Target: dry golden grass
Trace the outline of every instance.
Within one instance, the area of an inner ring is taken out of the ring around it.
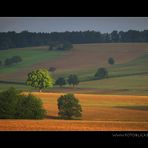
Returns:
[[[44,106],[48,111],[48,116],[46,119],[42,120],[0,120],[0,130],[7,131],[11,130],[20,131],[24,130],[43,131],[41,130],[50,131],[128,131],[133,130],[143,131],[148,130],[148,96],[131,96],[109,95],[101,95],[79,94],[75,94],[78,99],[79,99],[82,106],[83,111],[83,115],[81,120],[62,120],[58,119],[57,98],[63,93],[40,93],[34,92],[33,94],[39,97],[43,100]]]

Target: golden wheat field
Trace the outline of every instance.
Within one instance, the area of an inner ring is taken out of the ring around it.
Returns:
[[[103,95],[81,94],[74,94],[79,100],[82,106],[83,111],[81,120],[64,120],[58,119],[57,98],[63,93],[39,93],[35,92],[31,93],[41,98],[43,102],[44,107],[48,110],[48,115],[46,119],[40,120],[8,120],[0,119],[0,130],[3,131],[148,131],[148,96],[143,96],[111,95]]]

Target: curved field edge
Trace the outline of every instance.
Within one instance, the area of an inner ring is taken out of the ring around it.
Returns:
[[[74,94],[79,99],[82,106],[83,111],[81,120],[64,120],[58,119],[57,98],[65,93],[41,93],[33,92],[32,94],[41,98],[43,102],[44,107],[48,110],[48,117],[43,120],[6,120],[0,119],[0,131],[10,131],[14,130],[19,131],[71,131],[132,131],[148,131],[148,96],[134,96],[126,95],[128,96],[116,95],[103,95],[81,94]],[[28,94],[27,92],[23,94]]]

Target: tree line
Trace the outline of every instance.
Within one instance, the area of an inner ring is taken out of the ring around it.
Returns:
[[[11,48],[16,48],[25,47],[36,46],[49,45],[51,42],[56,41],[67,41],[72,43],[72,44],[91,43],[110,43],[115,42],[113,43],[124,42],[148,42],[148,30],[139,31],[135,30],[121,31],[117,31],[115,30],[110,33],[103,33],[95,31],[91,31],[87,30],[89,31],[76,31],[68,32],[70,31],[62,32],[58,32],[44,33],[38,32],[40,33],[33,32],[23,31],[19,33],[14,32],[16,31],[2,32],[0,34],[0,50],[3,50]]]

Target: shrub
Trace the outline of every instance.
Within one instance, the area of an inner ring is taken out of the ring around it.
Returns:
[[[0,59],[0,68],[2,65],[2,61]]]
[[[14,88],[9,88],[9,89],[0,93],[0,118],[3,119],[41,119],[45,117],[46,115],[46,110],[43,109],[42,105],[42,101],[38,98],[32,95],[25,96],[20,94],[20,91],[18,91]]]
[[[66,81],[64,77],[60,77],[56,80],[55,84],[60,86],[61,87],[66,84]]]
[[[77,75],[72,74],[70,75],[69,76],[67,81],[69,85],[73,85],[73,88],[74,86],[79,84],[79,80],[77,76]]]
[[[11,58],[7,58],[6,60],[5,58],[4,64],[5,66],[9,66],[13,64],[13,62]]]
[[[10,59],[14,62],[12,63],[17,63],[22,62],[22,58],[19,56],[14,56]]]
[[[99,68],[95,74],[95,78],[98,79],[102,79],[107,77],[108,75],[108,71],[104,68]]]
[[[108,63],[111,65],[113,65],[115,62],[113,58],[111,56],[108,60]]]
[[[9,119],[17,117],[15,116],[17,104],[19,98],[18,95],[20,93],[13,88],[11,88],[7,90],[0,93],[0,118],[3,119]]]
[[[38,98],[30,94],[27,96],[21,96],[21,97],[18,101],[16,109],[16,118],[21,119],[41,119],[45,117],[46,115],[46,110],[43,109],[42,106],[43,105],[41,100]]]
[[[79,100],[76,98],[75,97],[73,94],[65,94],[67,95],[63,95],[58,98],[58,107],[59,111],[58,113],[61,118],[66,119],[71,119],[75,117],[80,117],[83,115],[81,114],[82,110],[80,103],[79,105]]]

